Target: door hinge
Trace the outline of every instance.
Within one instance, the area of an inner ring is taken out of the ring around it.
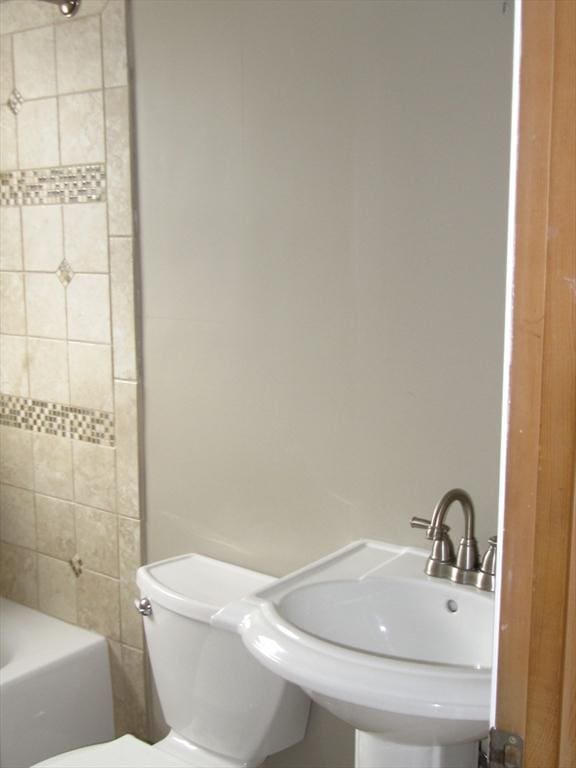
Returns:
[[[523,762],[523,753],[524,743],[522,738],[517,734],[493,728],[490,730],[489,747],[489,768],[522,768]]]

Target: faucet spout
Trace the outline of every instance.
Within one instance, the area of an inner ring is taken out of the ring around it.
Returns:
[[[448,511],[454,502],[459,502],[464,515],[465,531],[459,545],[456,558],[456,569],[454,577],[454,581],[462,581],[466,572],[476,570],[479,565],[479,559],[478,548],[474,533],[475,525],[475,516],[473,503],[471,498],[467,492],[459,488],[455,488],[444,494],[436,506],[431,521],[430,527],[431,531],[442,530]]]
[[[471,498],[467,492],[463,489],[455,488],[445,493],[438,502],[434,510],[430,526],[432,529],[437,528],[445,524],[445,518],[450,507],[456,500],[460,503],[465,519],[465,527],[464,538],[469,539],[474,538],[475,520],[474,506]]]

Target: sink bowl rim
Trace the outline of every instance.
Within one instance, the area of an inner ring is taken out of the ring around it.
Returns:
[[[283,615],[281,610],[283,601],[300,591],[310,590],[332,584],[369,584],[379,581],[381,577],[370,577],[363,579],[355,579],[351,578],[329,579],[299,586],[284,594],[277,603],[265,601],[261,603],[261,609],[270,621],[283,630],[298,633],[303,641],[306,638],[354,653],[385,661],[417,665],[418,669],[423,665],[441,669],[454,669],[462,672],[468,670],[475,673],[484,671],[491,675],[492,666],[454,663],[438,661],[422,660],[408,656],[380,653],[362,649],[334,640],[323,637],[294,623]],[[491,601],[491,595],[474,590],[470,587],[457,586],[426,576],[426,584],[435,591],[440,592],[445,591],[447,586],[452,588],[454,596],[447,598],[459,600],[466,592],[475,599]],[[409,586],[418,584],[420,580],[413,577],[395,577],[390,580],[396,584]]]
[[[304,689],[354,705],[409,715],[464,720],[488,720],[492,669],[439,664],[377,656],[365,652],[347,649],[307,633],[284,620],[270,603],[261,605],[245,617],[240,628],[242,639],[248,650],[268,669]]]
[[[270,603],[264,603],[257,610],[266,621],[267,625],[276,629],[280,635],[297,641],[315,651],[333,655],[338,651],[345,653],[354,664],[375,664],[383,669],[390,665],[401,668],[405,673],[421,674],[423,667],[428,667],[442,677],[465,676],[469,675],[473,679],[477,679],[483,675],[491,676],[493,667],[454,664],[427,661],[403,657],[371,653],[322,638],[296,626],[282,616],[278,611],[276,606]],[[254,619],[254,613],[245,618],[241,628],[243,634],[248,632],[248,628]]]

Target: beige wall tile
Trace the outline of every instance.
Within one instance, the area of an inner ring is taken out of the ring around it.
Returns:
[[[20,209],[16,207],[0,207],[0,270],[22,270],[22,237],[21,228]]]
[[[71,24],[70,20],[62,15],[56,5],[51,5],[33,0],[16,0],[12,2],[0,3],[0,29],[6,34],[53,24],[58,26]],[[81,6],[75,19],[79,19],[87,16],[101,13],[108,0],[82,0]]]
[[[115,577],[119,576],[118,559],[118,521],[116,515],[88,507],[76,505],[75,514],[77,545],[77,550],[83,562],[84,567],[89,570]]]
[[[35,489],[40,493],[64,499],[73,499],[72,458],[71,440],[67,438],[37,433],[33,436],[33,445],[35,480]]]
[[[9,108],[4,105],[0,105],[0,170],[12,170],[18,168],[17,141],[17,128],[16,119]]]
[[[107,226],[106,203],[89,203],[63,206],[64,224],[65,255],[75,272],[108,272]]]
[[[61,403],[70,403],[68,374],[67,343],[62,341],[34,338],[28,338],[28,345],[30,388],[30,397]]]
[[[128,84],[127,62],[125,12],[125,0],[110,0],[102,15],[104,75],[104,83],[106,87],[123,86]]]
[[[60,134],[67,138],[62,144],[62,161],[64,165],[79,163],[103,162],[105,158],[104,145],[104,125],[102,92],[90,92],[59,97]]]
[[[67,294],[68,326],[68,335],[70,339],[81,341],[109,343],[111,338],[110,325],[110,294],[109,279],[107,275],[77,274],[68,287]]]
[[[5,104],[9,97],[14,87],[12,53],[12,37],[8,35],[0,35],[0,103]]]
[[[54,39],[54,28],[48,26],[31,31],[15,34],[13,38],[15,77],[15,85],[25,99],[32,99],[56,95],[56,77]]]
[[[0,546],[0,591],[5,597],[33,608],[37,607],[38,599],[37,554],[33,551],[3,542]]]
[[[0,332],[14,334],[26,334],[26,322],[24,292],[24,282],[22,273],[14,272],[0,272]]]
[[[125,686],[124,675],[122,667],[122,647],[120,642],[108,639],[109,658],[113,692],[114,708],[115,734],[117,738],[128,733],[128,729],[124,727],[124,709],[122,705],[124,698],[124,690]]]
[[[108,0],[83,0],[82,7],[79,13],[79,17],[88,16],[90,15],[101,14],[105,8]]]
[[[93,630],[113,639],[119,639],[120,628],[119,609],[119,580],[110,577],[84,570],[77,583],[78,591],[78,623],[85,628]]]
[[[131,172],[130,167],[130,151],[129,140],[130,134],[128,88],[123,88],[105,89],[106,109],[106,132],[107,166],[109,235],[131,235],[132,231]]]
[[[80,503],[111,511],[114,509],[115,499],[115,474],[114,457],[115,449],[72,440],[73,446],[74,477],[75,499]]]
[[[120,577],[125,583],[136,584],[136,572],[142,561],[140,526],[140,521],[133,519],[119,516],[118,521],[119,550],[120,570]]]
[[[63,258],[62,223],[62,207],[58,205],[51,206],[23,206],[22,211],[22,220],[25,269],[31,271],[46,271],[55,272]]]
[[[137,376],[136,348],[135,343],[135,313],[134,290],[133,245],[132,238],[110,238],[110,258],[112,309],[112,329],[114,349],[114,376],[121,379],[136,380]]]
[[[37,530],[37,548],[39,552],[63,560],[70,560],[76,553],[76,544],[74,510],[74,503],[55,498],[36,494],[35,499]]]
[[[124,703],[127,711],[126,715],[130,731],[140,738],[146,738],[147,729],[145,696],[146,692],[145,679],[145,658],[143,652],[123,645],[122,650],[122,665],[127,685],[127,695]]]
[[[140,595],[136,583],[136,572],[142,561],[141,552],[140,527],[140,521],[119,516],[118,522],[119,538],[120,588],[121,637],[123,643],[139,648],[143,647],[143,630],[141,617],[134,609],[134,600]]]
[[[143,739],[147,739],[147,728],[145,704],[145,660],[143,652],[115,642],[109,642],[110,657],[114,700],[116,733],[117,737],[129,733]]]
[[[66,290],[55,273],[27,273],[26,278],[26,298],[28,333],[32,336],[45,337],[59,339],[65,339],[67,334],[66,321]]]
[[[71,401],[73,405],[108,411],[113,411],[112,367],[111,356],[111,347],[107,345],[69,342],[69,353]]]
[[[76,597],[77,579],[69,563],[40,554],[38,554],[38,606],[41,611],[68,622],[77,623],[77,602]]]
[[[36,548],[36,528],[33,492],[7,485],[0,485],[0,537],[4,542],[32,549]]]
[[[0,3],[0,28],[4,34],[8,34],[51,24],[55,23],[62,17],[56,6],[51,6],[47,4],[35,2],[35,0],[18,0],[14,2]]]
[[[134,382],[115,381],[116,429],[116,458],[117,476],[122,480],[117,484],[116,511],[120,514],[132,517],[138,517],[140,513],[139,506],[139,468],[137,418],[138,394],[138,385]]]
[[[56,48],[58,83],[59,94],[102,88],[101,46],[100,37],[100,20],[96,17],[90,17],[85,19],[76,20],[73,24],[61,25],[56,28]]]
[[[26,342],[26,338],[21,336],[0,335],[0,392],[25,397],[29,395],[28,372],[28,360]]]
[[[0,427],[0,482],[6,483],[20,487],[29,489],[33,488],[33,470],[32,437],[30,432],[20,429],[9,427]]]
[[[57,106],[55,97],[33,101],[25,102],[18,115],[18,147],[19,167],[23,169],[48,167],[60,164],[60,156],[58,134]]]
[[[144,638],[143,627],[141,617],[135,609],[134,605],[135,600],[139,598],[139,591],[135,584],[127,583],[120,581],[120,604],[121,626],[121,636],[122,642],[126,643],[133,647],[142,649],[144,646]]]

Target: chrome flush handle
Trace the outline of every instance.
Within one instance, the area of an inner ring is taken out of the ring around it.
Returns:
[[[144,598],[134,600],[135,607],[140,614],[144,616],[150,616],[152,613],[152,606],[150,600],[146,597],[142,597]]]

